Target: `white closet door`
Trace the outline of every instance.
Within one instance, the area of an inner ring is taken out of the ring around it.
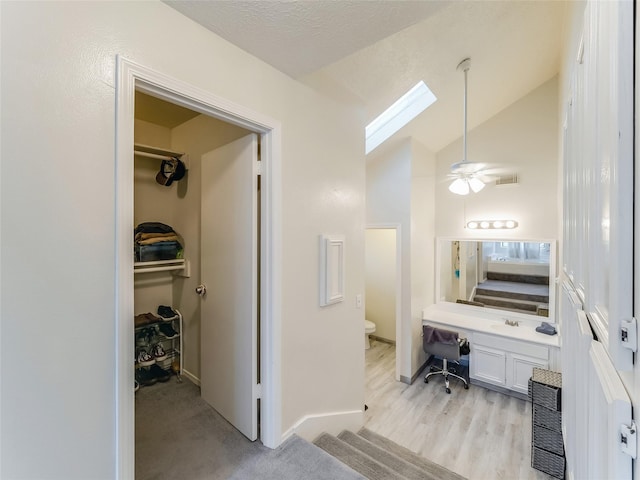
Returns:
[[[582,48],[573,72],[571,101],[568,110],[565,134],[565,168],[564,269],[576,290],[596,332],[618,370],[631,370],[633,361],[632,351],[621,342],[621,329],[623,322],[633,317],[633,175],[634,169],[633,146],[633,47],[633,2],[607,2],[589,1],[585,10]]]
[[[632,457],[623,452],[621,448],[621,437],[623,425],[630,426],[632,422],[631,402],[621,381],[604,347],[600,342],[592,341],[589,353],[590,361],[588,365],[589,375],[588,384],[588,449],[586,457],[588,464],[587,476],[575,478],[604,479],[632,479]]]
[[[258,272],[257,144],[257,135],[251,134],[202,156],[201,267],[201,283],[207,288],[201,303],[201,396],[207,402],[250,440],[256,440],[258,427],[257,410],[257,382],[258,354],[257,350]]]
[[[594,66],[594,93],[591,97],[595,111],[595,149],[591,158],[590,206],[589,291],[586,306],[600,340],[604,345],[618,370],[630,370],[632,366],[632,352],[624,348],[620,340],[621,321],[633,317],[633,161],[633,18],[633,6],[631,2],[590,2],[591,51],[588,57]]]

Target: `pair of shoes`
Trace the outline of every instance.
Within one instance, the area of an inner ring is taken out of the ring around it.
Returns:
[[[154,357],[155,361],[162,361],[166,359],[167,355],[162,346],[160,343],[157,343],[152,347],[151,351],[151,355]]]
[[[154,340],[156,336],[156,332],[155,327],[148,327],[140,330],[136,332],[136,347],[148,347],[152,345]]]
[[[170,323],[163,323],[158,326],[158,329],[166,338],[171,339],[176,337],[180,335],[175,331]]]
[[[146,367],[155,364],[156,360],[153,356],[148,353],[145,349],[139,349],[136,356],[136,363],[140,366]]]
[[[139,314],[134,317],[134,327],[138,327],[146,325],[157,322],[162,321],[162,318],[155,315],[150,312],[146,312],[148,313]]]
[[[154,384],[157,382],[157,378],[150,372],[150,369],[144,368],[138,368],[135,372],[135,380],[139,385],[144,386],[149,386]],[[153,365],[156,366],[158,365]]]
[[[157,313],[161,316],[164,321],[169,321],[178,318],[178,313],[169,306],[160,305],[158,308]]]
[[[168,371],[163,369],[159,365],[155,364],[150,367],[149,370],[150,375],[158,381],[163,382],[167,382],[170,378],[172,374]]]

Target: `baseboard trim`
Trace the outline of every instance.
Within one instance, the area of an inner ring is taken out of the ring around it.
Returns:
[[[419,377],[427,366],[429,362],[429,356],[425,361],[419,368],[412,376],[410,379],[406,376],[401,375],[399,380],[403,383],[410,385]]]
[[[308,441],[312,441],[324,432],[334,435],[336,435],[343,430],[357,431],[364,425],[363,410],[352,410],[354,411],[334,412],[304,416],[282,435],[282,443],[292,435],[295,434]]]
[[[187,378],[193,383],[198,386],[202,385],[201,384],[200,379],[185,369],[184,369],[182,373],[182,375],[183,375]]]
[[[396,342],[397,341],[388,339],[371,334],[369,336],[370,340],[371,339],[385,343],[393,345],[396,345]]]
[[[528,395],[503,387],[498,386],[487,383],[470,377],[470,383],[473,385],[479,386],[490,390],[517,398],[527,401],[530,401]]]

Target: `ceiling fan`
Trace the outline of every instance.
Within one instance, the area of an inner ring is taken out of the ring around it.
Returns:
[[[457,71],[464,71],[464,115],[463,138],[463,161],[451,164],[451,173],[447,176],[454,179],[448,188],[452,193],[460,195],[466,195],[471,191],[477,193],[483,189],[486,181],[490,181],[486,175],[490,173],[487,170],[488,165],[484,163],[474,162],[467,161],[467,76],[471,63],[470,58],[465,58],[457,67]]]

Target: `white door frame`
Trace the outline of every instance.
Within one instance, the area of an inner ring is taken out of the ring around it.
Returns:
[[[401,225],[393,223],[387,224],[383,223],[367,224],[365,230],[388,229],[396,231],[396,249],[395,262],[396,266],[395,309],[396,341],[396,357],[395,380],[400,382],[402,378],[407,378],[411,379],[412,374],[410,370],[411,360],[411,338],[403,338],[403,331],[411,332],[411,315],[403,316],[403,303],[402,294],[403,290],[402,273],[402,248]],[[409,365],[409,371],[403,375],[402,369],[403,357],[405,360],[405,365]],[[407,324],[407,328],[403,328],[405,321]]]
[[[134,345],[133,319],[134,315],[133,247],[134,141],[134,102],[136,90],[245,128],[261,135],[263,174],[261,200],[262,205],[261,240],[261,328],[260,363],[261,367],[260,438],[265,447],[276,448],[281,442],[281,346],[280,342],[281,294],[281,126],[280,122],[184,82],[118,56],[116,60],[116,141],[115,180],[116,184],[115,251],[116,256],[115,317],[116,473],[118,480],[134,478],[135,457],[133,369]]]

